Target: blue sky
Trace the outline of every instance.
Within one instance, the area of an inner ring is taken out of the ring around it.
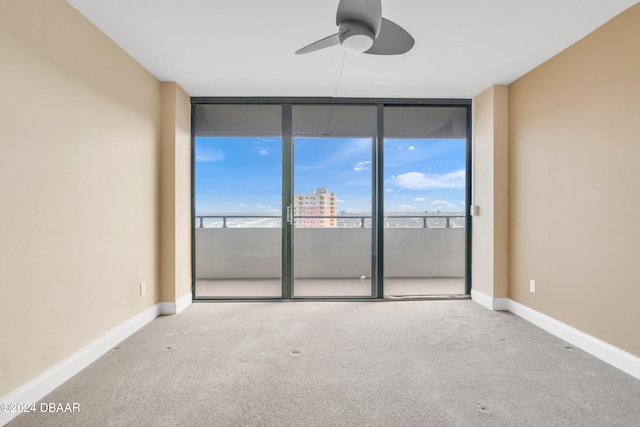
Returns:
[[[196,209],[197,213],[263,212],[276,213],[281,211],[282,150],[280,138],[249,137],[245,138],[198,137],[196,141]],[[465,140],[385,139],[385,212],[422,212],[427,211],[464,212]],[[339,212],[371,212],[371,139],[345,138],[296,138],[294,142],[294,194],[311,193],[315,188],[324,187],[337,194]]]

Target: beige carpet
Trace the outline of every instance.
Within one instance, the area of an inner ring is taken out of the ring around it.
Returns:
[[[43,402],[78,403],[82,412],[62,414],[23,414],[8,425],[12,426],[443,426],[640,426],[640,381],[575,348],[509,313],[491,312],[468,300],[460,301],[203,303],[193,304],[179,315],[158,318],[46,397]]]

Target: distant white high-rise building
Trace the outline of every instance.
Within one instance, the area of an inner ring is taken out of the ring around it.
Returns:
[[[335,193],[331,193],[327,188],[317,188],[310,194],[298,194],[294,195],[293,203],[294,209],[294,226],[300,228],[337,227],[337,220],[336,197]],[[306,217],[318,217],[316,218],[304,218]],[[320,217],[334,217],[332,218],[322,218]]]

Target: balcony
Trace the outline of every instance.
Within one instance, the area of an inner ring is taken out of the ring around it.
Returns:
[[[202,216],[196,217],[196,296],[201,297],[279,297],[281,292],[281,233],[279,216]],[[392,216],[385,218],[384,243],[385,295],[390,296],[407,296],[464,294],[465,256],[465,236],[464,217],[455,215],[445,216]],[[337,217],[338,227],[294,228],[294,296],[369,296],[371,292],[371,238],[370,217],[364,216]]]

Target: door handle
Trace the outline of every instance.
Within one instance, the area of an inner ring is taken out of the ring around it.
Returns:
[[[292,209],[291,205],[288,205],[286,208],[286,221],[290,224],[292,224]]]

